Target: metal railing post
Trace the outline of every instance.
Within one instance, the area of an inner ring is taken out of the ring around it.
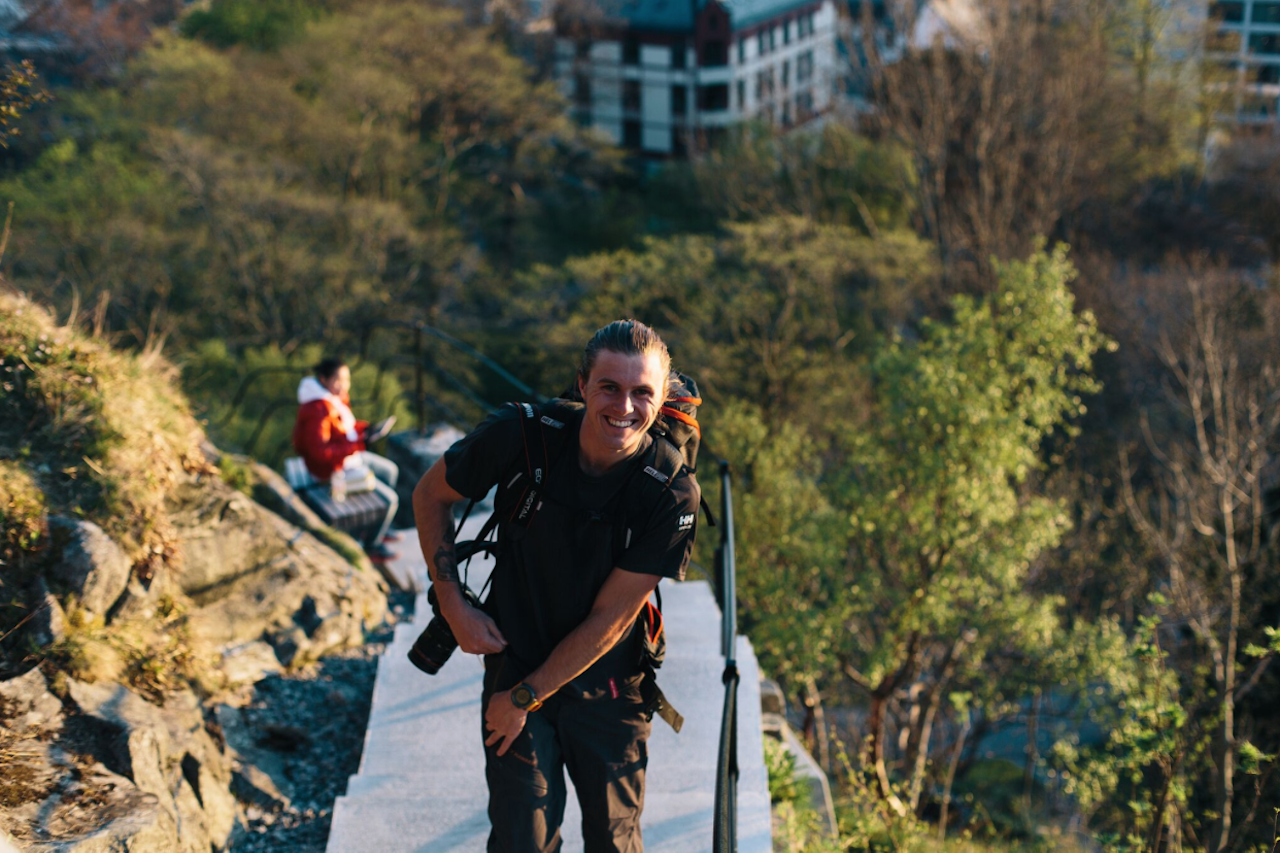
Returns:
[[[721,586],[722,610],[722,652],[728,663],[734,663],[734,642],[736,635],[736,564],[734,524],[729,467],[728,462],[720,461],[721,494],[721,510],[723,521],[721,533],[721,576],[718,580]]]
[[[720,464],[722,521],[720,551],[720,582],[722,589],[722,646],[726,665],[722,678],[725,691],[717,769],[713,834],[713,850],[717,853],[737,853],[737,790],[739,775],[737,693],[740,677],[736,664],[736,562],[731,489],[728,463],[722,460]]]
[[[417,426],[419,435],[425,435],[426,425],[423,354],[423,341],[424,331],[423,324],[420,322],[415,324],[414,358],[415,370],[415,395]]]

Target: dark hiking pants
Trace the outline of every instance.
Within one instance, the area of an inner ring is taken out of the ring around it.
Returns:
[[[650,724],[639,689],[638,678],[619,683],[616,698],[609,691],[599,698],[583,698],[557,693],[541,709],[528,715],[525,727],[502,757],[497,756],[497,744],[486,748],[486,776],[490,795],[488,811],[492,826],[487,849],[491,853],[555,853],[561,849],[561,827],[566,803],[565,769],[574,783],[582,810],[585,853],[640,853],[643,849],[640,825]],[[483,695],[484,709],[494,688],[495,672],[488,666]]]

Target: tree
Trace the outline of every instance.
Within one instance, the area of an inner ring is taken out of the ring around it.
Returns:
[[[505,361],[542,367],[541,386],[555,389],[567,384],[581,344],[606,319],[633,316],[656,325],[668,340],[677,369],[686,365],[711,400],[742,399],[758,406],[771,427],[782,420],[796,421],[818,435],[850,416],[850,365],[871,347],[878,330],[906,324],[932,285],[934,266],[929,248],[908,232],[884,232],[877,241],[852,228],[819,224],[792,216],[729,226],[721,237],[689,236],[647,240],[639,251],[623,250],[573,259],[558,267],[536,267],[521,278],[512,300],[503,308],[497,299],[493,306],[510,317],[493,337],[495,350]]]
[[[1039,237],[1083,228],[1081,210],[1093,203],[1103,214],[1153,179],[1171,177],[1198,160],[1197,142],[1203,143],[1203,117],[1215,84],[1199,61],[1201,31],[1179,16],[1178,5],[1139,0],[1070,0],[1063,2],[996,0],[949,14],[942,4],[890,4],[893,31],[902,35],[885,45],[865,3],[860,46],[869,60],[870,87],[876,111],[875,128],[910,153],[916,181],[911,185],[921,232],[938,245],[945,277],[963,289],[991,281],[989,259],[1023,257]]]
[[[1122,455],[1124,502],[1133,524],[1155,550],[1166,573],[1168,604],[1159,611],[1167,628],[1189,632],[1194,642],[1174,644],[1189,690],[1195,696],[1201,661],[1212,689],[1209,707],[1199,710],[1197,724],[1214,730],[1212,762],[1207,769],[1213,781],[1212,810],[1217,816],[1206,842],[1209,850],[1225,850],[1238,836],[1233,823],[1240,748],[1236,705],[1253,691],[1276,652],[1261,632],[1261,599],[1246,592],[1265,583],[1275,559],[1276,521],[1265,494],[1280,475],[1277,439],[1280,428],[1280,369],[1274,349],[1277,316],[1271,302],[1232,277],[1192,267],[1162,313],[1164,321],[1155,337],[1155,351],[1165,371],[1163,400],[1143,412],[1142,427],[1151,464],[1141,479],[1127,452]],[[1253,663],[1247,663],[1244,646],[1253,643]]]
[[[60,106],[62,138],[34,166],[0,184],[4,196],[17,201],[15,279],[41,294],[58,281],[64,308],[74,293],[90,304],[109,292],[108,328],[133,332],[151,316],[177,331],[180,344],[215,334],[235,346],[288,342],[337,327],[350,317],[436,317],[471,298],[466,283],[488,274],[490,257],[506,268],[565,250],[555,225],[565,210],[590,210],[593,195],[612,170],[613,155],[566,119],[560,97],[549,85],[533,83],[522,63],[478,28],[464,27],[459,12],[427,4],[386,2],[350,8],[335,2],[327,16],[301,21],[272,50],[216,49],[203,42],[165,34],[132,63],[116,88],[69,96]],[[235,23],[244,7],[229,0],[210,9]]]
[[[836,651],[843,672],[869,699],[867,766],[873,768],[880,797],[901,813],[918,806],[934,720],[955,682],[967,683],[998,714],[1003,697],[980,670],[985,657],[1020,657],[1025,667],[1053,647],[1057,599],[1029,594],[1026,584],[1031,563],[1059,540],[1068,522],[1062,506],[1025,488],[1043,464],[1037,452],[1043,439],[1085,409],[1081,397],[1098,389],[1090,376],[1093,355],[1105,342],[1089,314],[1076,315],[1067,285],[1074,273],[1063,248],[1022,261],[997,265],[998,283],[993,294],[983,299],[956,297],[951,322],[926,322],[920,341],[891,340],[872,360],[870,390],[862,405],[872,417],[845,437],[848,459],[839,484],[839,512],[847,518],[845,552],[834,587],[846,591],[826,609],[843,639]],[[886,763],[888,713],[893,701],[908,707],[908,803],[901,802]]]

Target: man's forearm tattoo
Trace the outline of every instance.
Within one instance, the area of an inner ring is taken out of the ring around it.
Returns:
[[[437,582],[459,582],[456,557],[451,543],[446,543],[436,550],[433,560],[436,571],[435,576]]]

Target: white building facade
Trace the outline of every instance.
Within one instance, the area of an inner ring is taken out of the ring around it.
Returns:
[[[1235,76],[1240,95],[1235,106],[1237,120],[1246,124],[1275,125],[1280,118],[1280,0],[1217,0],[1209,5],[1209,17],[1216,23],[1217,37],[1211,46],[1220,62]]]
[[[580,123],[600,129],[618,144],[653,157],[682,156],[692,147],[711,141],[729,125],[758,118],[786,127],[805,123],[833,108],[835,94],[837,14],[833,0],[657,0],[633,0],[617,10],[603,10],[589,21],[562,14],[556,18],[556,76]]]

